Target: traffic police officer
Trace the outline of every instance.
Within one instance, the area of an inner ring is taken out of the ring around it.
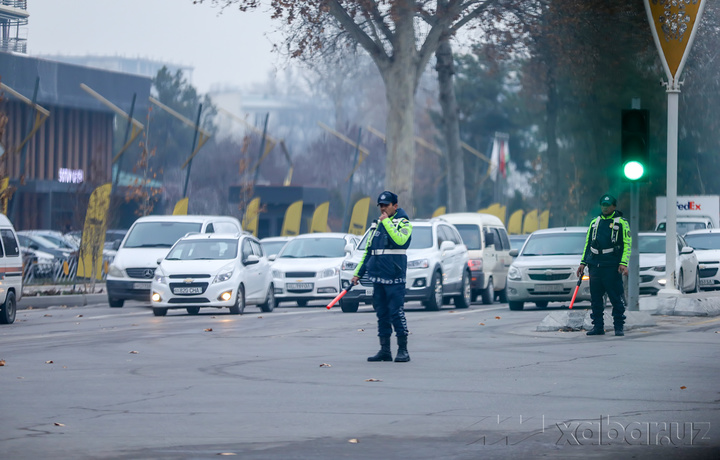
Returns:
[[[355,286],[366,273],[373,284],[373,304],[376,312],[378,324],[378,332],[381,348],[377,354],[366,359],[370,361],[392,361],[390,346],[390,338],[394,327],[398,344],[398,351],[394,362],[409,362],[410,358],[407,349],[408,330],[403,307],[405,298],[407,261],[406,250],[410,244],[412,228],[408,215],[403,209],[398,207],[398,196],[390,191],[384,191],[379,196],[377,202],[381,212],[379,223],[373,222],[364,253],[354,273],[351,283]]]
[[[593,219],[589,227],[586,238],[586,242],[580,265],[577,270],[577,276],[581,277],[586,265],[589,269],[593,329],[587,332],[587,335],[604,335],[604,294],[607,293],[611,303],[615,335],[624,336],[625,302],[622,275],[627,275],[631,246],[631,240],[629,224],[622,216],[622,212],[616,210],[617,200],[611,195],[606,194],[600,198],[601,215]]]

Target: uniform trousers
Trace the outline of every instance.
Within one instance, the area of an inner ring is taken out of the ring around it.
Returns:
[[[373,295],[373,304],[376,312],[378,323],[378,337],[390,337],[394,328],[396,336],[408,336],[408,330],[404,310],[405,291],[406,291],[405,283],[395,284],[387,284],[373,283],[374,290]]]

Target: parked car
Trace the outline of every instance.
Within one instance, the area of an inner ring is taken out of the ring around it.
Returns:
[[[284,247],[286,243],[295,237],[289,236],[279,236],[277,237],[267,237],[260,240],[260,242],[267,257],[270,257],[279,253],[280,250]]]
[[[51,242],[63,249],[67,249],[71,251],[77,251],[80,245],[72,238],[68,237],[61,232],[53,230],[28,230],[21,233],[32,236],[33,235],[38,235]]]
[[[339,274],[340,266],[349,253],[353,251],[357,244],[358,240],[357,236],[343,233],[310,233],[296,236],[284,246],[275,259],[272,265],[273,282],[275,287],[276,303],[294,301],[301,307],[306,306],[308,302],[318,300],[328,301],[337,296],[340,291]]]
[[[638,234],[639,264],[639,294],[656,294],[667,285],[666,268],[666,233],[643,232]],[[693,248],[688,245],[681,235],[676,235],[677,242],[676,263],[676,273],[677,287],[682,293],[689,292],[697,292],[699,284],[699,265],[697,256]]]
[[[511,249],[518,249],[518,253],[529,236],[529,234],[522,234],[520,235],[509,235],[509,239],[511,247]]]
[[[547,308],[549,302],[571,301],[578,280],[576,271],[580,263],[586,240],[587,227],[564,227],[538,230],[530,234],[521,250],[513,249],[510,255],[517,255],[508,272],[507,285],[507,297],[510,310],[523,310],[525,302],[533,302],[539,308]],[[589,282],[582,282],[575,301],[585,301],[590,300]]]
[[[489,214],[477,213],[449,213],[438,217],[453,224],[460,234],[463,242],[468,249],[470,259],[468,263],[471,274],[471,298],[473,302],[481,295],[483,304],[492,304],[496,297],[503,303],[507,302],[506,289],[507,271],[513,259],[509,254],[511,248],[507,232],[501,220],[497,217]]]
[[[57,260],[61,262],[64,260],[69,259],[77,255],[77,250],[66,247],[56,243],[45,237],[32,231],[19,231],[17,234],[18,239],[22,247],[41,251],[53,255]]]
[[[686,243],[693,248],[698,260],[699,268],[699,288],[705,290],[711,290],[720,289],[720,229],[713,228],[713,229],[698,230],[688,232],[684,237]]]
[[[166,316],[168,309],[185,308],[190,315],[198,314],[201,307],[228,308],[231,314],[243,314],[246,305],[258,305],[263,312],[271,312],[275,307],[274,289],[270,268],[270,263],[264,254],[259,242],[254,236],[247,234],[196,233],[180,238],[174,245],[155,271],[151,289],[152,308],[155,316]]]
[[[180,215],[171,215],[167,216],[149,216],[141,217],[135,221],[118,247],[118,251],[108,271],[106,283],[109,306],[115,308],[122,308],[126,299],[140,300],[150,302],[151,284],[157,264],[157,260],[165,257],[177,240],[189,233],[227,233],[236,234],[242,231],[241,225],[237,218],[224,216]]]
[[[427,310],[436,311],[452,299],[457,308],[468,308],[471,303],[471,287],[468,251],[458,231],[451,223],[439,218],[426,220],[411,220],[413,228],[410,246],[407,251],[406,301],[421,301]],[[361,279],[359,284],[351,289],[341,300],[340,305],[343,312],[356,312],[361,302],[372,303],[373,285],[365,274]],[[366,246],[370,230],[368,230],[355,251],[342,264],[340,277],[343,289],[348,287]]]
[[[17,305],[22,296],[23,270],[23,259],[21,253],[20,246],[13,226],[11,222],[4,214],[0,214],[0,268],[2,271],[2,289],[0,289],[0,324],[11,324],[15,321]]]

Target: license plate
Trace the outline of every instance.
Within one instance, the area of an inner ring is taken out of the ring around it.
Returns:
[[[535,292],[562,292],[563,288],[561,284],[545,284],[537,285],[536,283],[535,288],[534,287]]]
[[[712,279],[700,279],[700,284],[703,285],[710,285],[714,284]]]
[[[287,285],[287,289],[302,290],[309,290],[313,289],[313,283],[288,283]]]
[[[138,290],[150,290],[151,286],[151,284],[149,283],[141,283],[135,282],[137,283],[133,283],[133,289]]]
[[[176,294],[201,294],[202,292],[202,288],[200,287],[178,287],[173,289],[173,293]]]

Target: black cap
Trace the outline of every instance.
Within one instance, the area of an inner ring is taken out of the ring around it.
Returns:
[[[601,205],[606,204],[616,206],[617,204],[616,198],[611,195],[607,194],[606,194],[601,197],[600,202]]]
[[[377,203],[378,205],[383,204],[387,205],[391,204],[395,204],[399,201],[397,195],[389,191],[384,191],[378,196]]]

